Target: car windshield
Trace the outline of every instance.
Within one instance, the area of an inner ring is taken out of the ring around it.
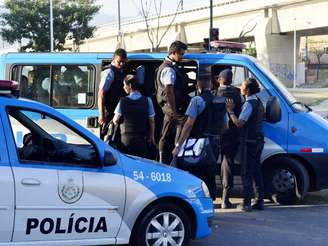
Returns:
[[[298,101],[296,99],[290,92],[289,92],[284,84],[271,72],[268,68],[257,61],[255,63],[258,68],[262,71],[263,71],[279,90],[283,95],[291,106],[293,104]]]

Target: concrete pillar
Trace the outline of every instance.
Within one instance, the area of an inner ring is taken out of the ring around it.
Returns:
[[[286,86],[291,87],[293,86],[294,68],[294,32],[286,33],[280,33],[279,28],[279,23],[276,18],[274,14],[271,16],[273,17],[263,18],[263,21],[259,21],[257,26],[255,30],[255,40],[257,52],[257,56],[258,60],[268,67]],[[300,36],[297,35],[296,44],[296,55],[298,59],[300,43]]]
[[[187,44],[188,42],[187,43],[187,38],[185,30],[185,25],[184,23],[180,23],[178,26],[177,31],[176,40],[178,40],[182,42]]]

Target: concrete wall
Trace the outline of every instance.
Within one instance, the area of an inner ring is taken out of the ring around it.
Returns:
[[[298,59],[300,39],[301,35],[310,35],[319,33],[324,34],[328,34],[328,0],[224,0],[214,6],[213,12],[214,16],[213,23],[213,27],[219,27],[220,31],[220,39],[238,41],[239,37],[242,32],[249,32],[244,36],[250,40],[254,39],[256,44],[258,59],[273,71],[286,85],[291,86],[293,81],[294,73],[294,31],[296,30],[297,39],[296,46]],[[209,8],[205,7],[197,9],[182,11],[178,13],[174,22],[163,39],[160,46],[161,50],[166,50],[170,43],[175,40],[179,40],[200,46],[203,41],[203,38],[208,37],[209,29]],[[129,51],[134,51],[151,50],[151,45],[147,35],[145,21],[141,18],[122,24],[123,36],[123,46]],[[117,33],[117,27],[110,25],[99,27],[94,38],[88,40],[85,44],[80,47],[80,51],[86,51],[113,52],[117,47],[118,40]],[[164,33],[174,16],[169,14],[160,18],[160,22],[159,37]],[[150,26],[157,27],[157,18],[153,17],[150,21]],[[297,59],[297,63],[301,62]],[[302,76],[298,76],[300,80]]]

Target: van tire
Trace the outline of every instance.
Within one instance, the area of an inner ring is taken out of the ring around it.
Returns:
[[[271,200],[278,204],[293,204],[298,201],[302,200],[308,191],[310,184],[310,180],[308,172],[304,166],[298,160],[291,158],[281,156],[273,159],[268,163],[264,166],[264,173],[263,178],[266,192]]]
[[[186,246],[189,245],[191,238],[191,222],[186,213],[179,206],[175,204],[164,203],[162,204],[157,204],[149,209],[144,215],[135,231],[137,233],[133,237],[134,242],[130,242],[130,245],[143,246],[149,246],[153,245],[156,241],[161,239],[166,240],[170,237],[176,242],[176,245]],[[168,229],[170,225],[177,224],[172,230],[166,230],[161,234],[157,228],[153,226],[152,221],[154,222],[163,229]],[[164,223],[164,218],[168,219],[169,223],[167,228],[165,228]],[[155,237],[154,239],[147,239],[147,234],[151,235]],[[173,244],[168,243],[169,246]]]

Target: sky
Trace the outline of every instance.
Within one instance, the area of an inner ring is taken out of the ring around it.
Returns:
[[[211,0],[96,0],[96,4],[100,5],[102,7],[96,15],[91,24],[96,25],[110,24],[111,23],[116,24],[118,19],[118,1],[120,1],[121,11],[121,19],[122,23],[126,19],[141,17],[140,12],[141,6],[141,2],[145,3],[148,2],[148,3],[156,1],[157,5],[162,1],[162,13],[165,13],[175,11],[179,2],[182,1],[183,9],[188,9],[200,6],[209,5],[210,1]],[[0,38],[0,48],[7,48],[12,47],[11,45],[4,43]],[[0,0],[0,6],[2,6],[5,0]],[[223,0],[213,0],[214,4]],[[151,10],[154,10],[153,4]]]
[[[96,0],[97,4],[102,6],[96,19],[100,19],[97,22],[100,24],[106,24],[106,16],[109,18],[107,22],[112,22],[117,20],[118,12],[117,8],[118,4],[118,0]],[[147,2],[153,2],[153,0],[124,0],[120,0],[121,10],[121,19],[128,18],[136,17],[140,16],[140,12],[139,12],[141,4],[140,5],[141,1],[145,4]],[[176,9],[178,4],[180,0],[158,0],[154,0],[158,3],[162,1],[162,13],[173,11]],[[209,5],[210,0],[182,0],[184,10],[187,9],[207,4]],[[221,1],[219,0],[214,0],[213,3]]]

